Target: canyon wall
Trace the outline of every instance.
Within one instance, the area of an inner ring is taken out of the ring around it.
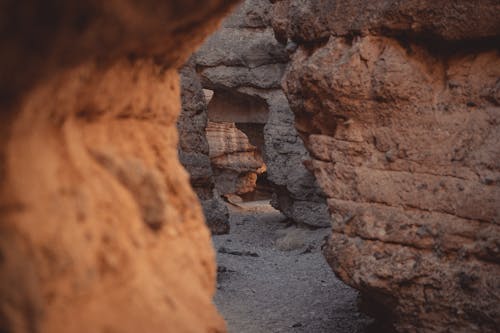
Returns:
[[[288,217],[297,222],[317,226],[330,226],[330,221],[324,196],[313,176],[303,165],[303,161],[310,158],[294,127],[294,118],[281,87],[281,80],[288,62],[290,49],[276,42],[271,25],[271,3],[266,0],[247,0],[229,17],[224,21],[222,28],[211,37],[207,41],[193,57],[197,71],[201,78],[203,87],[214,91],[214,95],[208,106],[209,121],[233,122],[243,130],[250,128],[262,132],[262,138],[253,144],[261,150],[267,169],[267,178],[273,185],[275,193],[272,203]]]
[[[273,25],[278,40],[285,44],[299,44],[284,79],[284,89],[296,118],[295,123],[312,157],[306,165],[314,174],[327,196],[333,222],[333,232],[324,250],[325,256],[337,276],[362,292],[364,308],[389,323],[399,332],[495,332],[500,326],[500,225],[500,42],[500,4],[497,0],[457,1],[399,1],[389,0],[367,1],[320,1],[285,0],[274,2]]]
[[[0,55],[0,264],[0,332],[224,332],[226,327],[211,301],[215,286],[215,262],[208,229],[204,226],[201,208],[189,183],[188,176],[178,161],[176,120],[180,109],[180,93],[177,70],[204,37],[217,28],[217,23],[234,1],[210,0],[200,6],[198,1],[123,1],[117,2],[56,0],[47,2],[1,0]]]
[[[180,70],[181,82],[181,93],[182,109],[177,124],[179,132],[179,160],[189,173],[190,177],[190,182],[198,197],[202,206],[206,222],[212,234],[225,234],[229,232],[229,214],[227,206],[220,197],[219,193],[215,187],[214,175],[209,154],[209,147],[206,136],[207,118],[207,103],[198,77],[191,62],[189,63]]]

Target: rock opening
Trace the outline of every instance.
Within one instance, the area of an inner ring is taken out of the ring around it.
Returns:
[[[264,127],[269,117],[269,111],[267,103],[261,97],[249,95],[237,91],[221,90],[209,94],[208,111],[207,139],[211,148],[210,154],[212,161],[212,165],[216,174],[215,184],[220,184],[218,189],[221,194],[236,194],[246,201],[261,199],[270,199],[272,194],[272,188],[267,178],[267,168],[264,161],[265,149]],[[235,174],[239,171],[238,185],[234,186],[223,185],[228,181],[228,172]],[[234,151],[226,145],[226,149],[221,150],[221,140],[233,146],[240,146]],[[232,158],[239,161],[239,165],[231,165],[227,161]],[[225,163],[221,163],[221,155],[229,155],[224,158]]]
[[[449,1],[441,0],[343,0],[329,1],[277,0],[245,0],[225,21],[220,21],[238,1],[215,0],[199,1],[126,0],[109,2],[64,0],[38,1],[0,0],[0,332],[268,332],[496,332],[500,326],[500,227],[500,74],[498,0]]]

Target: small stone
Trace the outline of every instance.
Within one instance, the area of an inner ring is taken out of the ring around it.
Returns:
[[[287,53],[291,54],[295,52],[297,50],[298,46],[295,42],[291,41],[286,45],[285,49]]]
[[[311,253],[314,249],[315,248],[314,245],[310,244],[309,244],[304,251],[299,254],[304,254]]]
[[[238,256],[242,256],[259,257],[259,254],[249,251],[244,251],[230,250],[224,247],[220,247],[218,250],[218,253],[234,255]]]
[[[395,162],[396,158],[396,157],[392,150],[390,150],[386,152],[385,157],[387,161],[391,163]]]
[[[491,185],[495,182],[494,181],[492,178],[486,177],[484,178],[483,179],[483,184],[487,185]]]

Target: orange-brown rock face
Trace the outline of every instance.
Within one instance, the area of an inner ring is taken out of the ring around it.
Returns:
[[[218,190],[221,194],[242,194],[254,191],[256,187],[257,175],[265,172],[265,165],[261,156],[256,147],[251,144],[246,134],[239,130],[234,123],[222,122],[208,122],[206,133],[210,149],[209,155],[214,171],[215,183]]]
[[[196,1],[123,1],[118,3],[54,1],[52,6],[34,1],[33,2],[0,1],[2,26],[0,36],[2,44],[1,71],[0,201],[0,330],[10,332],[217,332],[226,330],[211,301],[215,278],[214,255],[196,196],[190,187],[187,174],[178,162],[176,120],[180,107],[178,75],[175,68],[216,25],[229,6],[229,1],[207,1],[202,8]]]
[[[391,321],[397,330],[403,332],[494,332],[500,325],[500,287],[498,277],[500,273],[500,130],[498,120],[500,116],[500,57],[497,49],[500,20],[488,13],[500,11],[498,1],[371,1],[336,1],[280,1],[275,4],[275,30],[281,40],[293,39],[300,46],[285,77],[285,89],[296,118],[296,127],[300,131],[313,158],[308,167],[314,172],[327,197],[333,220],[333,234],[324,252],[335,273],[349,284],[360,290],[367,303],[376,304],[374,314]]]

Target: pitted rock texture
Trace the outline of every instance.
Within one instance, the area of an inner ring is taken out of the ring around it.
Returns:
[[[294,127],[294,118],[281,87],[281,80],[289,60],[289,49],[276,41],[271,25],[272,6],[268,0],[247,0],[229,17],[225,20],[221,29],[209,39],[193,57],[204,88],[210,89],[215,92],[209,107],[209,121],[233,121],[237,123],[252,123],[265,125],[263,132],[264,142],[262,150],[267,169],[267,179],[274,184],[275,192],[272,202],[274,206],[295,222],[318,226],[330,226],[330,220],[324,194],[317,184],[313,176],[303,165],[303,161],[310,158]]]
[[[450,41],[471,40],[478,40],[490,38],[497,38],[500,25],[497,14],[500,9],[499,0],[477,0],[473,1],[445,0],[431,0],[409,1],[385,0],[370,1],[358,0],[343,0],[339,1],[327,0],[276,0],[272,10],[272,24],[278,40],[285,42],[289,39],[303,44],[325,40],[332,36],[389,35],[407,34],[427,38],[437,38]]]
[[[209,122],[206,129],[206,134],[210,149],[209,154],[212,166],[214,170],[215,185],[218,191],[223,194],[244,194],[254,191],[256,187],[257,176],[265,171],[265,166],[262,157],[255,146],[250,143],[248,137],[232,123],[222,122]]]
[[[211,301],[215,285],[215,263],[209,233],[203,222],[201,210],[186,173],[178,161],[176,120],[180,109],[180,90],[176,66],[181,65],[203,38],[217,27],[217,23],[233,1],[206,1],[201,8],[197,1],[124,1],[116,2],[86,1],[84,5],[77,1],[23,2],[4,0],[0,2],[1,83],[0,146],[0,332],[224,332],[225,325]]]
[[[324,251],[327,260],[340,278],[362,292],[367,309],[401,332],[495,332],[500,325],[500,284],[500,226],[500,105],[498,97],[500,88],[499,21],[491,11],[499,12],[499,1],[296,1],[278,1],[274,6],[274,25],[277,37],[283,41],[291,39],[299,45],[284,79],[284,88],[296,119],[296,127],[304,138],[312,159],[306,165],[313,172],[327,196],[333,220],[333,233]]]
[[[192,186],[198,196],[202,205],[206,222],[211,230],[212,234],[224,234],[229,232],[229,213],[226,205],[221,199],[214,185],[214,179],[209,154],[209,147],[206,136],[205,130],[207,126],[207,103],[198,77],[192,65],[189,63],[180,70],[181,78],[181,90],[182,110],[178,120],[179,140],[179,158],[182,164],[189,173]]]

